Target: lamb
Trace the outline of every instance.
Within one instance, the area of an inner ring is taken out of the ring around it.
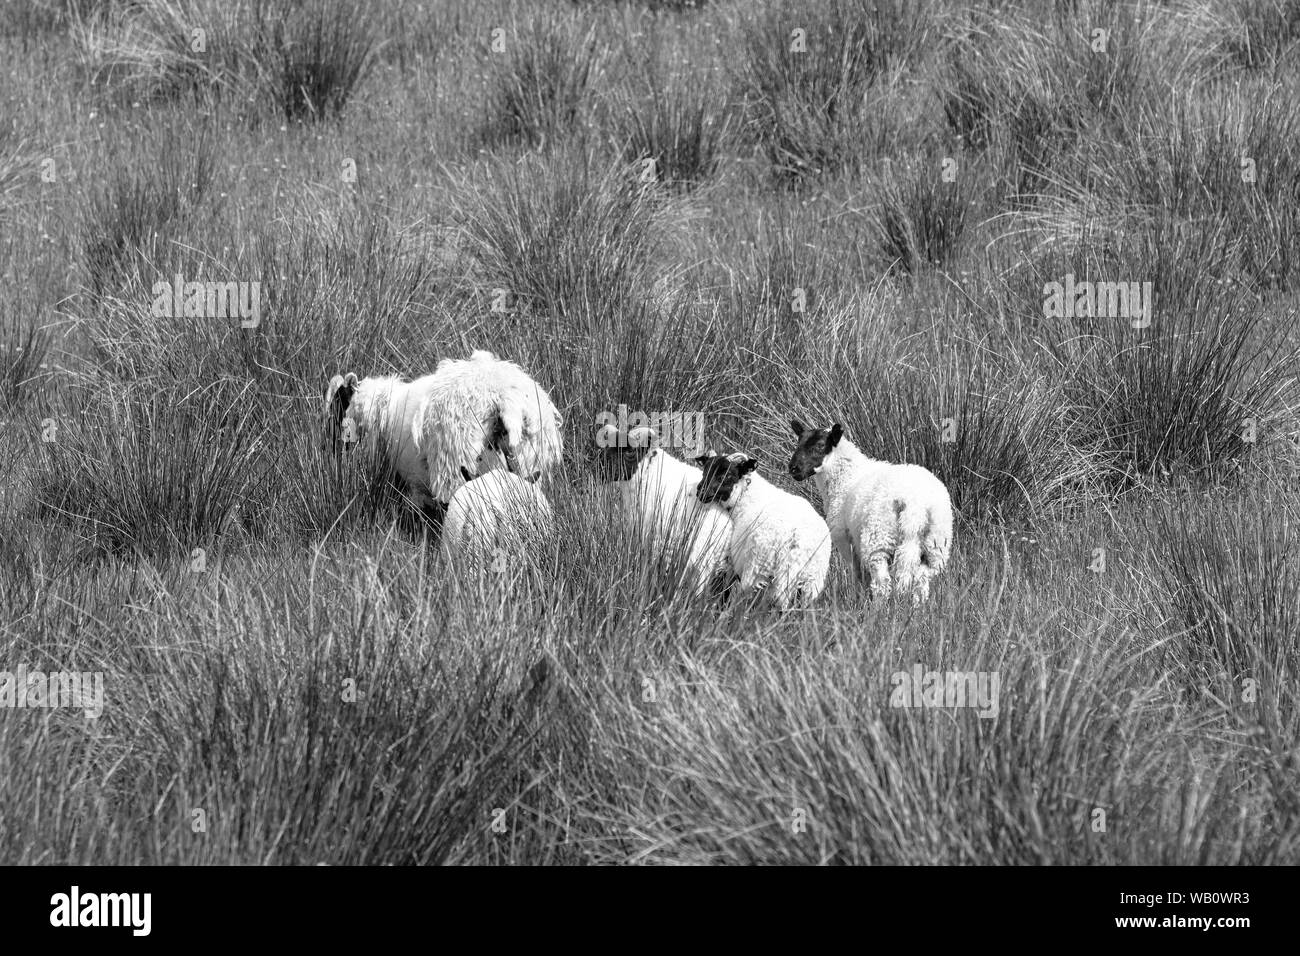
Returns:
[[[869,458],[844,436],[840,423],[824,429],[812,429],[796,419],[789,424],[799,441],[788,466],[790,474],[798,482],[814,476],[823,501],[835,548],[858,577],[869,576],[873,596],[884,600],[895,588],[917,605],[928,599],[932,580],[947,566],[953,542],[953,510],[948,490],[934,474],[920,465],[890,463]]]
[[[811,604],[823,590],[830,560],[830,534],[827,526],[808,501],[777,488],[756,472],[757,460],[744,454],[718,455],[712,452],[695,460],[704,471],[697,490],[697,498],[730,514],[734,531],[730,555],[742,591],[762,595],[782,610]]]
[[[488,561],[507,556],[521,557],[529,544],[538,542],[550,534],[553,522],[553,513],[549,502],[536,484],[540,471],[525,479],[498,467],[478,477],[462,466],[461,473],[464,482],[453,495],[448,506],[442,529],[441,547],[450,560],[461,567],[482,568]]]
[[[498,359],[490,352],[476,349],[468,360],[441,360],[434,373],[408,382],[394,375],[359,378],[353,373],[332,377],[326,397],[331,426],[343,441],[364,443],[401,477],[415,506],[424,510],[435,502],[445,506],[461,483],[461,467],[481,475],[501,464],[517,474],[550,473],[562,455],[561,417],[547,394],[519,365]]]
[[[623,516],[631,523],[641,544],[660,560],[680,570],[682,583],[696,597],[708,591],[721,592],[732,578],[729,559],[733,523],[725,513],[703,506],[694,494],[702,476],[700,469],[677,459],[660,446],[657,431],[647,427],[634,428],[623,437],[613,426],[605,426],[598,435],[598,443],[602,445],[601,466],[605,479],[619,484]]]

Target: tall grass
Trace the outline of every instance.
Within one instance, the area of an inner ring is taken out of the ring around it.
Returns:
[[[77,417],[64,422],[56,441],[49,445],[50,462],[41,498],[46,513],[83,528],[85,536],[106,550],[179,551],[186,554],[199,547],[207,546],[234,516],[237,506],[260,476],[257,464],[267,452],[265,412],[250,401],[249,392],[218,382],[198,393],[184,394],[151,389],[143,399],[133,399],[130,389],[103,389]]]
[[[893,267],[914,276],[927,269],[942,268],[955,261],[967,236],[967,226],[977,219],[983,207],[981,201],[988,188],[983,171],[973,164],[964,169],[967,157],[932,154],[913,167],[887,169],[881,180],[880,207],[876,217],[883,254]]]
[[[859,0],[823,0],[810,4],[773,1],[764,3],[756,17],[744,23],[743,52],[737,77],[749,111],[750,131],[763,150],[775,175],[785,180],[836,173],[860,157],[866,129],[873,121],[872,87],[893,71],[909,68],[922,56],[933,28],[933,5],[923,0],[892,0],[886,4]]]
[[[110,179],[102,180],[86,197],[82,245],[91,290],[97,294],[113,293],[134,280],[150,288],[153,282],[142,282],[146,262],[159,259],[180,221],[200,207],[210,192],[216,173],[216,160],[208,136],[190,137],[185,129],[171,128],[159,139],[157,162],[145,167],[131,162],[118,167]]]
[[[1228,477],[1254,450],[1252,433],[1262,427],[1266,435],[1287,417],[1294,395],[1295,345],[1276,333],[1276,322],[1245,287],[1225,283],[1222,247],[1215,235],[1181,229],[1162,217],[1139,234],[1110,235],[1108,242],[1056,245],[1023,273],[1024,308],[1039,312],[1037,336],[1058,375],[1065,377],[1070,404],[1080,410],[1073,439],[1078,445],[1099,450],[1101,471],[1109,482],[1158,481],[1172,477]],[[1150,282],[1152,309],[1149,328],[1134,328],[1142,318],[1110,317],[1043,320],[1044,283],[1061,280],[1069,273],[1079,279]]]
[[[376,39],[371,30],[370,6],[357,0],[238,0],[231,4],[208,0],[146,0],[142,3],[107,4],[88,10],[75,9],[72,20],[72,36],[79,53],[82,70],[92,85],[153,99],[169,99],[184,93],[198,93],[201,99],[228,99],[241,109],[255,102],[294,122],[336,117],[373,67]]]
[[[483,55],[488,59],[489,85],[480,137],[489,146],[514,143],[537,147],[551,146],[578,128],[585,120],[594,83],[600,75],[607,52],[597,25],[569,17],[549,17],[538,14],[526,20],[512,19],[509,29],[499,25],[493,43]]]
[[[632,75],[626,95],[618,98],[613,108],[616,143],[628,163],[651,163],[643,168],[643,176],[686,189],[701,185],[713,177],[731,140],[732,118],[717,79],[699,70],[692,70],[681,51],[666,52],[649,43],[644,50],[637,47],[630,54]]]
[[[654,182],[642,182],[640,165],[603,165],[597,156],[571,151],[552,163],[528,156],[519,162],[488,160],[477,177],[462,176],[450,196],[468,249],[475,256],[488,283],[502,283],[526,308],[584,326],[616,321],[615,313],[628,307],[636,296],[652,293],[657,279],[654,242],[664,234],[663,208]]]
[[[0,424],[0,660],[105,673],[104,715],[0,708],[0,857],[16,863],[481,863],[1294,864],[1300,857],[1296,713],[1295,270],[1294,55],[1270,8],[1245,4],[1043,4],[715,2],[679,11],[648,3],[369,5],[367,18],[349,4],[150,0],[86,5],[0,39],[14,65],[1,98],[17,119],[0,146]],[[680,555],[642,547],[597,467],[596,420],[618,408],[703,415],[705,445],[756,454],[765,478],[824,505],[787,475],[790,418],[841,424],[866,454],[923,464],[943,478],[959,511],[955,554],[925,607],[875,603],[837,557],[819,602],[795,613],[682,593]],[[448,559],[381,460],[332,441],[322,397],[332,373],[421,375],[478,347],[519,362],[549,391],[565,418],[565,461],[540,484],[555,510],[555,534],[476,570]],[[261,284],[261,321],[153,314],[153,283],[177,275]],[[1048,315],[1045,284],[1077,280],[1152,282],[1152,322]],[[893,707],[895,675],[915,667],[998,676],[998,709]],[[1277,50],[1240,55],[1234,37],[1277,34]],[[30,160],[55,156],[58,179],[41,183]],[[195,23],[208,26],[206,54],[189,45]]]
[[[7,303],[0,306],[0,409],[17,407],[42,379],[49,375],[44,368],[53,340],[53,330],[35,310]]]

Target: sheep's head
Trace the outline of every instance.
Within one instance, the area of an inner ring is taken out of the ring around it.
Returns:
[[[512,473],[521,474],[516,454],[522,440],[527,435],[523,413],[520,409],[506,405],[496,408],[485,426],[484,451],[495,453],[496,458]]]
[[[613,425],[606,425],[597,433],[597,443],[599,447],[597,469],[601,479],[606,482],[626,481],[631,479],[644,459],[658,447],[659,439],[654,429],[645,426],[632,429],[624,436]]]
[[[724,456],[711,452],[693,460],[701,469],[703,474],[696,490],[697,499],[705,504],[714,503],[728,508],[734,504],[734,497],[744,478],[757,468],[757,460],[742,453]]]
[[[798,420],[791,420],[790,425],[797,439],[797,445],[790,460],[788,468],[790,475],[797,481],[803,481],[813,476],[823,467],[825,460],[835,449],[844,434],[840,423],[834,423],[828,428],[811,428]]]
[[[341,442],[348,444],[355,442],[360,438],[360,423],[354,401],[359,379],[354,373],[349,372],[345,375],[334,375],[330,380],[325,397],[327,433],[334,444]]]

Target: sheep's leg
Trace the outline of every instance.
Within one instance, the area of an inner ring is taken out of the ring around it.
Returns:
[[[921,604],[927,602],[930,596],[930,584],[934,572],[926,571],[921,578],[916,599],[916,604]]]
[[[448,504],[437,500],[430,495],[415,491],[414,497],[421,516],[433,533],[440,533]]]
[[[922,581],[922,570],[912,565],[905,558],[900,558],[900,551],[895,551],[891,572],[892,578],[893,590],[900,595],[905,595],[909,597],[913,605],[919,603],[919,598]]]
[[[931,583],[938,573],[934,568],[927,565],[922,567],[918,573],[918,589],[913,599],[915,604],[923,603],[929,600]]]
[[[759,574],[756,568],[752,565],[741,572],[739,582],[741,590],[746,596],[751,598],[762,593],[766,587],[767,583],[765,576]]]
[[[708,581],[708,590],[711,596],[725,606],[729,603],[736,578],[729,568],[724,568],[715,572]]]
[[[874,550],[869,554],[866,562],[870,578],[873,599],[884,601],[890,597],[892,590],[892,582],[889,569],[889,552],[882,550]]]
[[[832,536],[832,543],[841,560],[850,568],[855,578],[861,578],[863,574],[863,568],[853,546],[851,536],[845,532]]]

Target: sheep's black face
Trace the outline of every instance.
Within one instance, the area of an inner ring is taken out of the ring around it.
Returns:
[[[625,436],[620,436],[617,442],[598,449],[596,461],[598,476],[602,482],[618,482],[631,480],[643,459],[654,450],[648,443],[638,443]]]
[[[788,466],[789,474],[797,481],[804,481],[813,476],[822,465],[824,460],[838,444],[842,436],[842,427],[837,423],[826,429],[810,428],[797,420],[792,420],[790,424],[797,439],[797,445]]]
[[[701,469],[703,474],[696,491],[696,497],[704,504],[714,503],[725,505],[729,502],[737,484],[757,467],[757,461],[744,455],[729,456],[707,455],[694,460]]]
[[[516,459],[515,450],[510,438],[509,430],[499,410],[497,410],[492,417],[487,426],[484,446],[487,451],[495,452],[511,473],[519,474],[519,468]]]
[[[357,440],[355,423],[349,413],[355,393],[358,380],[354,374],[350,373],[346,376],[334,376],[329,385],[326,395],[326,433],[331,443],[336,447],[341,443],[346,444]]]

